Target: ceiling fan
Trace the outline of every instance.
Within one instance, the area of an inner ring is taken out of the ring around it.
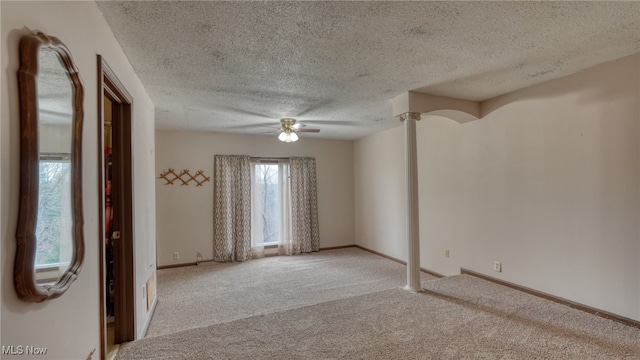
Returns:
[[[281,122],[280,133],[278,137],[279,140],[288,143],[297,141],[299,137],[296,133],[299,132],[316,133],[320,132],[320,129],[308,128],[303,124],[296,121],[296,119],[290,118],[283,118],[279,121]]]

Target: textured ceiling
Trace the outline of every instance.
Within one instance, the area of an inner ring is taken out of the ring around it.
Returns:
[[[472,100],[482,100],[575,72],[597,64],[640,52],[640,2],[213,2],[98,1],[98,5],[156,106],[157,128],[252,133],[264,133],[266,124],[276,125],[281,117],[294,117],[310,126],[321,129],[320,134],[302,134],[306,137],[353,139],[400,124],[391,115],[390,99],[410,90]]]

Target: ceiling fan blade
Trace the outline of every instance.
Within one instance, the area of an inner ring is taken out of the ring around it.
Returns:
[[[264,128],[269,128],[275,130],[281,129],[281,125],[275,124],[261,124],[256,126]]]
[[[322,125],[341,126],[356,126],[359,124],[358,123],[354,121],[332,120],[319,120],[314,119],[310,120],[302,120],[306,123],[312,125]]]
[[[320,131],[320,129],[308,128],[310,129],[304,128],[300,128],[302,129],[297,129],[297,132],[314,133],[319,133]]]
[[[277,128],[280,126],[272,126],[272,124],[264,123],[260,123],[258,124],[247,124],[239,125],[227,126],[226,129],[229,130],[244,130],[253,129],[257,127],[269,127],[269,128],[273,127]]]

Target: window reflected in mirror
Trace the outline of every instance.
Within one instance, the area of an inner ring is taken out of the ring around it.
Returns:
[[[37,283],[43,285],[56,283],[58,279],[67,269],[70,263],[72,251],[71,234],[72,225],[71,192],[71,170],[70,153],[40,153],[39,172],[39,186],[38,219],[36,230],[37,247],[35,257],[35,278]]]
[[[36,226],[35,281],[41,285],[53,285],[67,271],[72,255],[72,240],[71,173],[72,127],[73,111],[72,104],[73,94],[70,79],[57,53],[50,50],[41,50],[39,56],[40,70],[37,78],[38,94],[39,171],[38,212]]]

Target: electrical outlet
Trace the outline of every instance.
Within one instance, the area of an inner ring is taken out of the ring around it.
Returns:
[[[445,250],[445,257],[449,258],[450,256],[450,250],[446,249],[448,250]]]
[[[173,260],[178,260],[179,258],[179,252],[174,252],[173,255]]]
[[[494,261],[494,271],[498,272],[502,272],[502,265],[500,261]]]

